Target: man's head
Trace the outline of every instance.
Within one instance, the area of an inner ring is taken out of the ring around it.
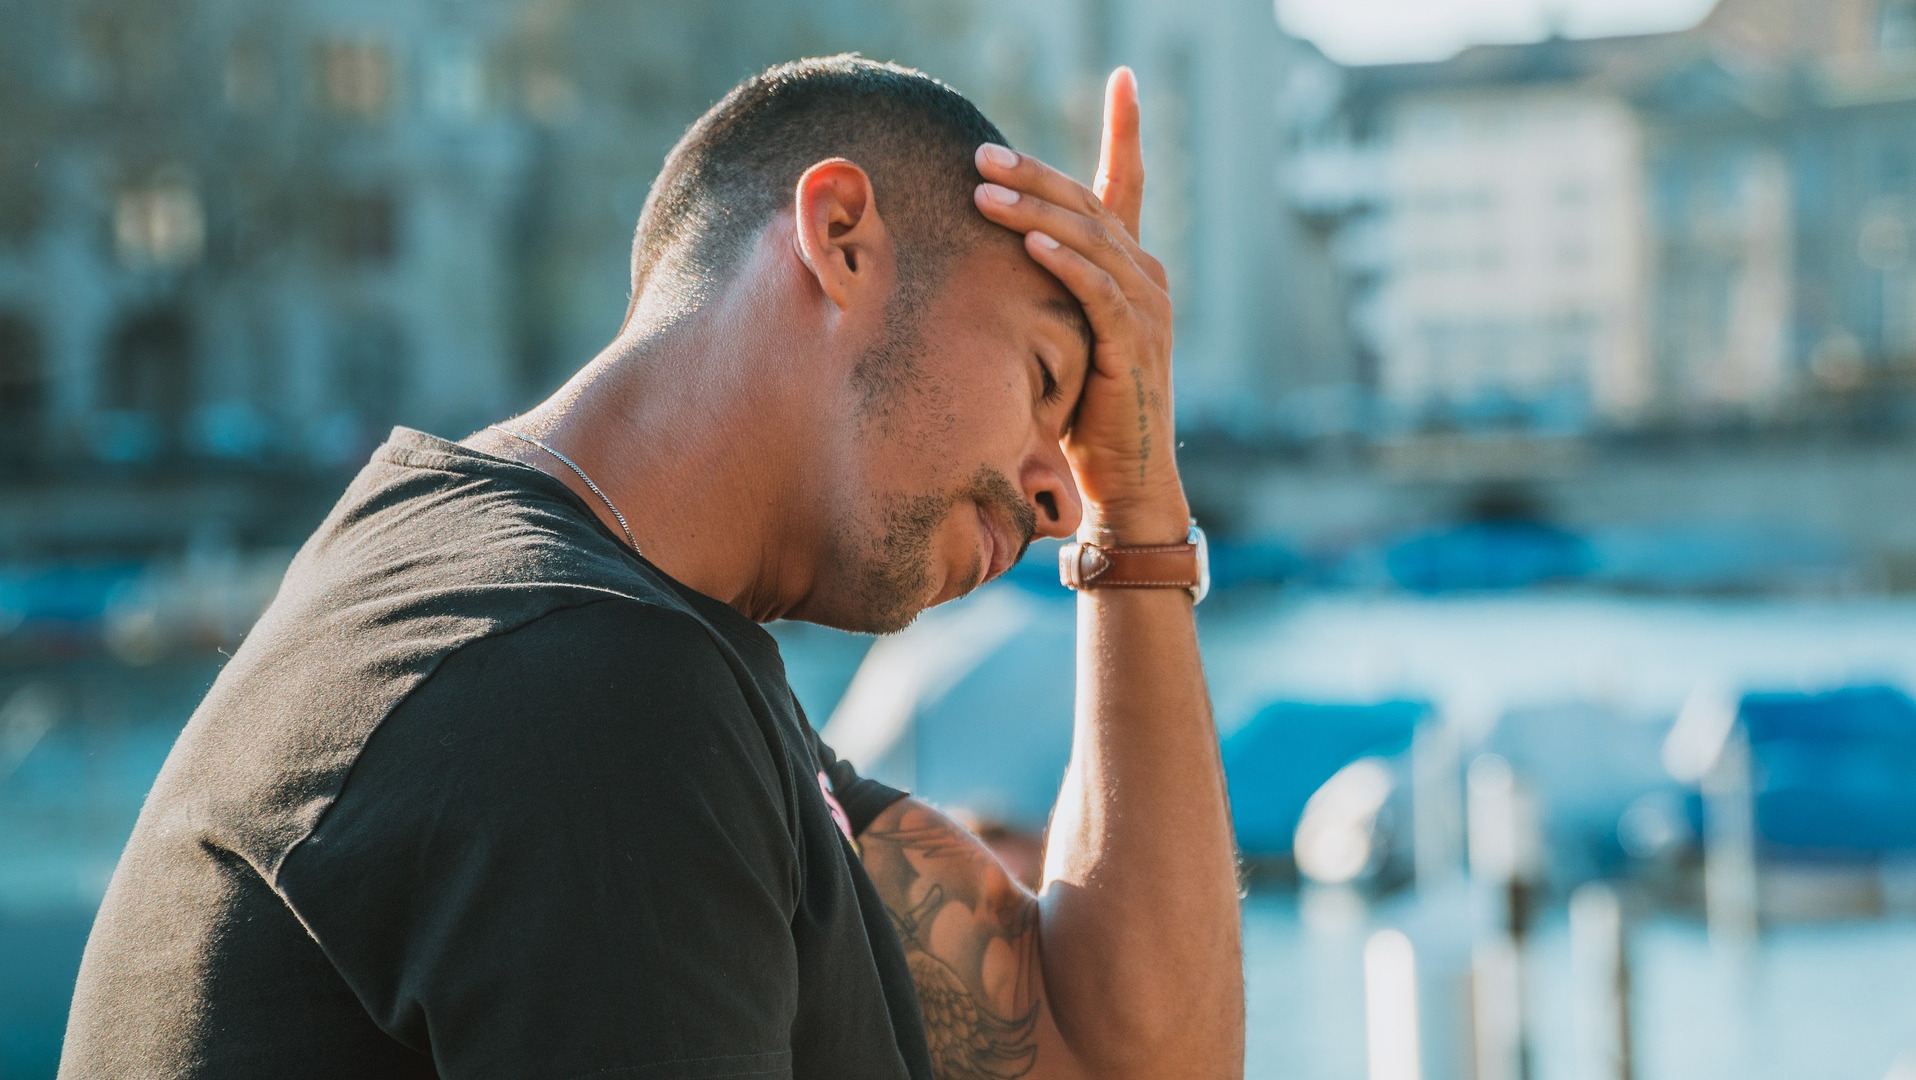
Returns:
[[[972,156],[982,142],[1006,143],[1002,133],[956,90],[920,72],[847,54],[781,64],[742,82],[698,120],[672,150],[646,201],[635,236],[631,271],[635,314],[645,297],[648,322],[669,319],[702,306],[731,278],[772,217],[791,206],[795,187],[806,170],[820,161],[839,157],[857,163],[870,177],[898,247],[899,307],[924,301],[958,252],[996,230],[971,205],[971,188],[979,182]]]
[[[1075,528],[1079,499],[1059,444],[1089,364],[1089,336],[1082,311],[1061,285],[1026,256],[1018,236],[984,219],[974,204],[977,147],[1004,137],[961,95],[923,74],[850,56],[783,64],[744,82],[697,122],[670,155],[641,216],[633,258],[633,301],[627,328],[643,335],[688,321],[738,326],[749,321],[777,336],[778,359],[756,378],[797,419],[778,435],[788,440],[764,468],[799,470],[818,544],[810,595],[785,614],[849,629],[883,632],[903,627],[924,608],[962,594],[1015,561],[1035,535],[1063,535]]]

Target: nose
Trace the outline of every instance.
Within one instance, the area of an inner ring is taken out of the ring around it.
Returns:
[[[1076,533],[1082,518],[1082,503],[1080,494],[1062,447],[1057,441],[1041,439],[1027,461],[1022,479],[1025,496],[1036,508],[1037,537],[1059,539],[1068,538]]]

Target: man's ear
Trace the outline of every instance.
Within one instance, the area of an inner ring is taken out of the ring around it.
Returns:
[[[877,210],[872,183],[863,169],[845,158],[832,158],[814,164],[802,174],[795,188],[795,244],[798,256],[815,278],[822,292],[841,310],[849,309],[862,292],[875,288],[889,290],[894,249],[889,232]]]

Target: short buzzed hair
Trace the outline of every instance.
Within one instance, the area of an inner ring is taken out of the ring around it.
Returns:
[[[1007,143],[1000,130],[955,89],[919,71],[848,54],[784,63],[745,80],[693,124],[667,157],[641,212],[632,255],[633,304],[650,288],[663,286],[673,295],[667,305],[681,312],[697,307],[731,276],[766,224],[792,200],[799,177],[816,162],[840,156],[858,164],[871,178],[881,213],[895,236],[899,252],[898,301],[920,299],[939,278],[951,258],[994,227],[976,211],[970,193],[981,179],[974,164],[975,149],[983,142]]]

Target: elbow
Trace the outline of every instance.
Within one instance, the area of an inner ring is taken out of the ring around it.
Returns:
[[[1075,1074],[1107,1080],[1159,1080],[1166,1076],[1190,1077],[1196,1080],[1236,1080],[1243,1076],[1245,1025],[1242,979],[1236,978],[1208,993],[1173,999],[1111,1001],[1098,1011],[1097,1021],[1063,1032],[1078,1066]]]

